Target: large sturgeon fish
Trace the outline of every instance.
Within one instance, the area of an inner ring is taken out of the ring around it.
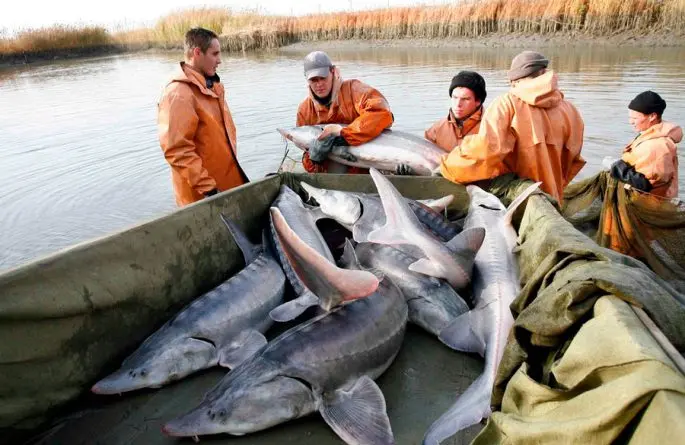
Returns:
[[[282,302],[285,288],[285,277],[275,258],[271,255],[264,239],[262,246],[253,246],[236,225],[221,216],[243,254],[246,264],[245,268],[211,291],[196,299],[149,337],[123,362],[119,370],[99,381],[91,389],[98,394],[116,394],[148,387],[157,388],[197,371],[217,365],[233,368],[267,343],[263,334],[273,323],[268,313]]]
[[[368,142],[357,146],[334,147],[328,158],[342,164],[359,167],[368,168],[372,167],[383,170],[394,171],[398,164],[409,165],[417,175],[429,176],[440,166],[441,157],[447,153],[438,146],[427,140],[405,132],[393,130],[384,130],[379,136]],[[323,131],[323,125],[312,125],[277,130],[287,139],[291,141],[300,149],[308,151],[311,145]],[[347,152],[355,157],[356,161],[352,162],[339,155],[343,152]]]
[[[319,411],[326,423],[348,444],[380,445],[393,444],[394,440],[382,392],[373,380],[387,369],[399,351],[406,330],[407,308],[402,292],[389,280],[383,279],[371,295],[333,309],[283,333],[227,375],[216,387],[206,394],[200,405],[186,414],[165,424],[162,431],[169,435],[185,437],[221,433],[240,435],[258,431]],[[357,282],[370,272],[340,269],[301,242],[290,242],[298,253],[296,271],[306,283],[316,280],[330,288],[329,292],[355,295],[359,290]],[[272,216],[279,234],[284,238],[295,237],[294,232],[282,232],[287,225],[277,209],[272,209]]]
[[[300,184],[310,197],[314,198],[319,205],[320,216],[331,218],[351,231],[356,242],[366,242],[370,232],[383,226],[385,222],[385,215],[380,197],[376,195],[317,188],[303,181]],[[403,198],[423,225],[435,235],[444,241],[448,241],[455,237],[460,231],[458,227],[445,219],[436,209],[444,210],[447,205],[454,199],[452,194],[436,200],[419,201]]]
[[[511,223],[512,216],[517,207],[532,193],[537,189],[540,183],[535,183],[522,192],[511,204],[509,208],[505,208],[498,198],[476,186],[466,186],[471,199],[468,215],[465,220],[465,228],[477,226],[486,228],[485,240],[475,259],[474,292],[476,307],[458,318],[440,333],[440,339],[453,348],[461,351],[478,353],[485,357],[484,372],[459,397],[453,406],[430,427],[424,438],[424,445],[436,445],[461,430],[491,415],[490,401],[496,374],[510,330],[514,320],[509,307],[520,291],[518,268],[513,253],[517,240],[517,235]]]
[[[420,258],[409,266],[409,270],[447,280],[456,289],[463,288],[470,282],[474,256],[482,244],[485,233],[484,229],[480,227],[469,227],[446,243],[427,232],[402,196],[388,179],[375,169],[371,168],[370,173],[379,193],[386,217],[385,225],[370,232],[366,238],[370,242],[399,246],[408,244],[417,248],[424,257]]]

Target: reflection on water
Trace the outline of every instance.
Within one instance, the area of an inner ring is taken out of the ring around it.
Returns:
[[[156,133],[156,103],[163,86],[177,63],[175,54],[143,53],[0,70],[0,164],[4,173],[0,178],[0,269],[7,268],[67,246],[112,232],[175,209],[168,170],[158,145]],[[544,48],[567,96],[580,110],[586,122],[584,157],[589,161],[581,176],[598,172],[603,156],[619,156],[621,148],[635,136],[627,123],[627,102],[644,89],[654,89],[667,99],[666,119],[685,125],[685,98],[680,93],[685,87],[685,48],[617,48],[592,47]],[[477,69],[488,81],[488,102],[507,90],[506,71],[517,48],[426,48],[368,47],[327,50],[346,78],[359,78],[381,90],[390,102],[396,119],[393,127],[421,135],[424,129],[447,112],[449,101],[447,91],[451,77],[460,69]],[[307,50],[284,50],[274,53],[226,57],[219,71],[227,87],[227,96],[238,130],[239,157],[247,174],[254,180],[278,169],[285,145],[274,128],[294,124],[297,104],[306,95],[300,60]],[[685,174],[680,174],[681,191],[685,191]]]

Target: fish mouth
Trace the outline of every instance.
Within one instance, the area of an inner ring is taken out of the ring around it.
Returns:
[[[101,381],[94,384],[91,388],[92,393],[100,395],[115,395],[127,392],[131,392],[149,388],[152,389],[160,388],[163,384],[132,384],[128,385],[122,384],[117,384],[117,382],[107,382]]]
[[[100,395],[113,395],[146,389],[157,389],[169,383],[169,380],[164,381],[153,377],[148,374],[146,375],[142,374],[140,370],[124,370],[120,369],[96,382],[91,388],[92,393]]]
[[[211,427],[200,428],[192,423],[186,422],[184,416],[166,423],[162,426],[161,431],[164,435],[171,437],[193,437],[220,434],[222,433],[233,434],[228,431],[223,430],[217,425],[211,425]]]
[[[125,380],[126,373],[119,371],[104,378],[94,384],[91,388],[92,393],[100,395],[111,395],[138,390],[144,387],[144,385],[135,384],[131,381]]]
[[[307,151],[309,150],[309,146],[300,142],[293,137],[293,136],[288,130],[277,128],[277,130],[282,136],[282,137],[286,139],[286,141],[290,141],[303,151]]]
[[[286,130],[285,129],[277,128],[277,130],[284,138],[288,140],[293,141],[292,135]]]
[[[172,426],[168,424],[166,424],[162,426],[161,430],[164,435],[172,437],[183,437],[186,435],[181,433]]]
[[[190,437],[194,439],[200,436],[208,436],[222,434],[226,434],[232,436],[242,436],[250,430],[240,430],[226,424],[225,419],[219,419],[209,418],[209,413],[207,413],[207,406],[200,406],[195,409],[181,416],[167,422],[161,427],[161,432],[165,435],[171,437]]]
[[[118,393],[107,386],[99,382],[98,382],[91,387],[91,392],[95,394],[102,395],[108,395],[114,394]],[[121,392],[123,391],[119,391],[117,392]]]

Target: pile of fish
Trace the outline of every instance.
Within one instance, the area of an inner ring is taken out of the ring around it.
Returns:
[[[423,202],[404,199],[387,178],[372,168],[370,173],[379,193],[375,195],[320,189],[302,182],[301,186],[319,206],[306,205],[297,193],[284,185],[270,210],[270,220],[260,246],[253,246],[233,222],[223,219],[245,259],[246,267],[221,285],[192,302],[141,344],[122,364],[120,369],[96,383],[91,390],[99,394],[116,394],[143,388],[157,388],[200,370],[217,365],[231,369],[204,397],[199,406],[165,424],[162,431],[169,436],[192,437],[222,433],[241,435],[259,431],[318,411],[334,432],[348,444],[395,444],[383,394],[374,381],[390,366],[402,346],[407,323],[413,322],[455,350],[479,353],[485,357],[485,371],[427,431],[424,444],[436,444],[488,416],[495,373],[513,320],[509,308],[519,289],[518,274],[512,251],[517,237],[511,225],[511,214],[539,184],[532,185],[506,209],[496,197],[475,186],[466,187],[472,200],[462,230],[439,214],[452,198]],[[332,219],[351,232],[352,239],[345,240],[338,262],[316,224],[322,218]],[[293,321],[298,324],[268,342],[264,335],[273,322]],[[470,285],[473,277],[473,301],[466,302],[458,292]],[[287,280],[294,298],[284,302]]]

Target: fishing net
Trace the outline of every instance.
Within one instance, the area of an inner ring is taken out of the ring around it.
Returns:
[[[561,210],[564,217],[581,230],[591,233],[595,230],[594,237],[598,244],[641,260],[659,275],[681,291],[685,290],[685,206],[678,200],[663,199],[648,193],[644,193],[614,179],[605,171],[585,180],[572,184],[564,192],[564,202]]]

